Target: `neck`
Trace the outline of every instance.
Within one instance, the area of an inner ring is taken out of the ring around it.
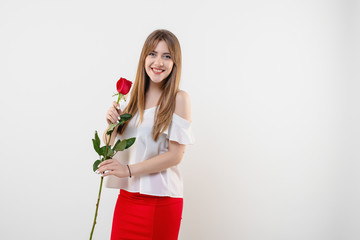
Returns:
[[[150,80],[149,87],[146,93],[145,100],[145,109],[150,108],[159,104],[158,102],[161,96],[162,92],[161,86],[160,83],[155,83]]]
[[[152,92],[150,93],[160,94],[162,93],[161,84],[162,83],[155,83],[150,80],[149,84],[148,93],[149,93]]]

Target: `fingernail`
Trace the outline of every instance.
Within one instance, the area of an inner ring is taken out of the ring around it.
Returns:
[[[119,115],[118,120],[120,120],[121,119]]]
[[[117,106],[117,109],[120,109],[120,106]]]

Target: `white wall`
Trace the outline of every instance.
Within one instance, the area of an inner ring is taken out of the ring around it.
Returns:
[[[182,88],[191,95],[193,128],[197,143],[189,147],[181,165],[185,183],[184,213],[179,239],[230,240],[353,240],[360,238],[359,136],[360,132],[359,87],[359,3],[355,1],[140,1],[2,1],[0,3],[0,42],[1,154],[0,239],[87,239],[90,233],[100,177],[92,172],[92,162],[98,157],[93,150],[91,140],[95,130],[102,132],[106,127],[105,114],[114,99],[115,83],[120,76],[134,79],[141,48],[148,34],[157,28],[166,28],[178,35],[183,51],[183,69]],[[104,188],[94,239],[109,239],[113,209],[119,191]]]

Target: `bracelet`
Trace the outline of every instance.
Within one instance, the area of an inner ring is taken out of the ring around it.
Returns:
[[[127,165],[130,176],[129,175],[130,179],[132,177],[129,165]]]

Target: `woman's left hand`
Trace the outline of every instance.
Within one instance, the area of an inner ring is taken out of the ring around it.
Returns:
[[[103,177],[111,175],[113,175],[120,178],[129,177],[129,172],[127,166],[125,165],[120,164],[116,159],[109,159],[100,163],[97,170],[97,173],[101,173],[105,172],[103,175]]]

